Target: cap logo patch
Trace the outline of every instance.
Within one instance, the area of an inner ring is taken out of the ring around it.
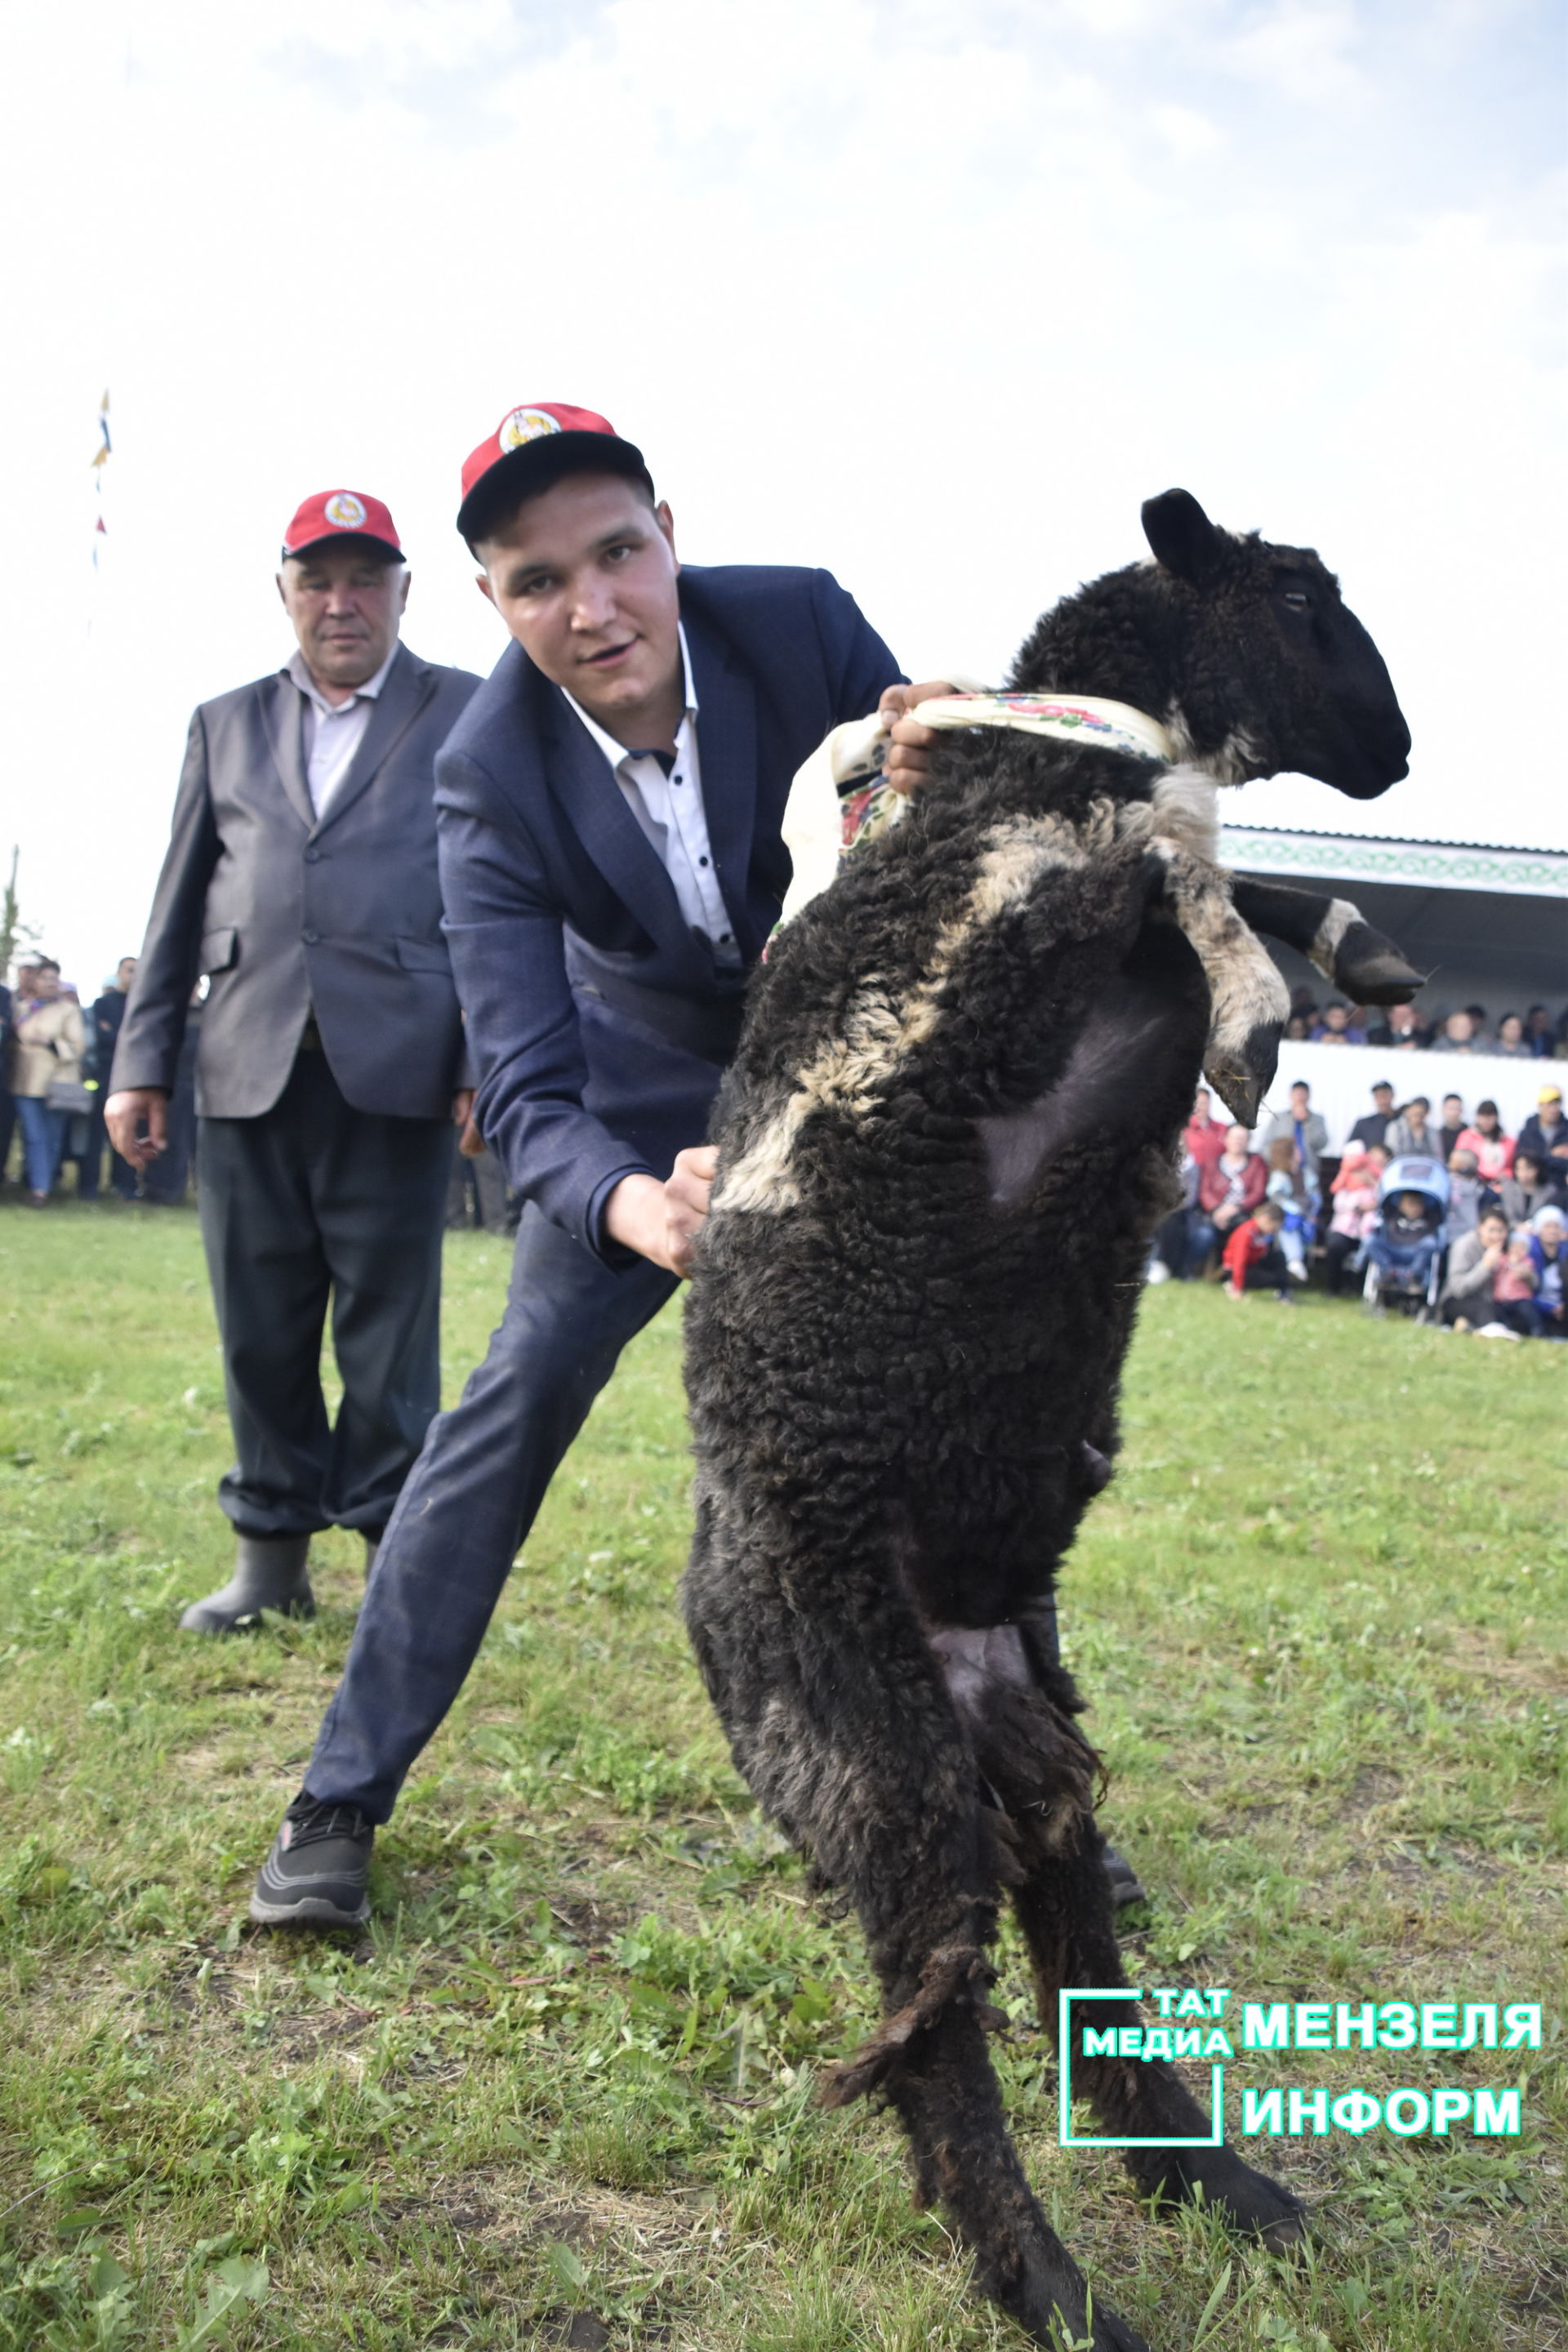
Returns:
[[[534,439],[560,432],[562,428],[558,419],[542,409],[523,407],[513,411],[501,425],[497,437],[500,451],[509,453]]]
[[[363,501],[355,495],[345,491],[335,494],[326,501],[323,511],[326,522],[339,529],[356,530],[363,526],[367,519],[367,510]]]

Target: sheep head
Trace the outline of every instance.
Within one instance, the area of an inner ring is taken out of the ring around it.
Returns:
[[[1376,797],[1407,774],[1410,737],[1385,666],[1369,633],[1343,602],[1337,581],[1314,551],[1216,529],[1191,493],[1174,488],[1143,503],[1142,523],[1177,623],[1179,646],[1168,719],[1185,755],[1226,782],[1288,771],[1309,774],[1359,800]]]
[[[1043,616],[1020,651],[1007,683],[1017,691],[1095,693],[1121,700],[1165,722],[1181,759],[1226,784],[1289,771],[1308,773],[1355,798],[1375,798],[1407,773],[1410,737],[1384,662],[1367,631],[1344,604],[1336,581],[1314,551],[1219,530],[1188,491],[1174,488],[1144,503],[1142,519],[1155,561],[1105,574]]]

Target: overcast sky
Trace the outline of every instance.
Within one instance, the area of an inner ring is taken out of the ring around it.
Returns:
[[[1140,500],[1182,482],[1223,522],[1319,547],[1385,652],[1415,738],[1412,778],[1370,806],[1292,780],[1249,786],[1226,805],[1236,818],[1455,839],[1568,846],[1558,687],[1563,659],[1563,0],[578,0],[571,7],[491,0],[272,0],[260,9],[67,0],[10,19],[0,131],[6,228],[1,638],[11,667],[0,846],[20,842],[22,905],[86,992],[141,938],[192,705],[277,666],[290,647],[271,581],[282,524],[305,492],[345,485],[389,500],[415,571],[406,638],[425,656],[487,670],[501,644],[453,526],[460,458],[514,404],[560,398],[600,408],[647,451],[689,560],[817,562],[840,576],[912,673],[998,673],[1040,607],[1140,551]],[[95,409],[105,383],[113,395],[102,566],[93,573]]]

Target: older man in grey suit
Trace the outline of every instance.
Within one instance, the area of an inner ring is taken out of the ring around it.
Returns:
[[[378,499],[340,489],[306,499],[286,532],[279,589],[300,644],[282,670],[202,706],[194,716],[167,855],[112,1066],[106,1124],[121,1155],[143,1168],[165,1147],[168,1109],[193,982],[210,977],[196,1062],[201,1222],[220,1331],[237,1460],[218,1493],[239,1539],[235,1576],[182,1619],[187,1630],[224,1633],[265,1607],[310,1614],[309,1538],[334,1523],[363,1533],[370,1559],[438,1402],[437,1326],[441,1237],[452,1132],[468,1115],[460,1015],[440,920],[433,792],[434,756],[479,680],[420,660],[397,640],[409,583],[391,515]],[[318,1373],[328,1300],[343,1400],[331,1426]]]

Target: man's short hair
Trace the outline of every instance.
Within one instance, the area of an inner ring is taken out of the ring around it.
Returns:
[[[598,472],[625,483],[651,511],[657,509],[658,498],[649,477],[607,463],[603,452],[569,444],[551,451],[554,462],[547,468],[537,467],[530,472],[525,488],[517,489],[503,482],[498,485],[490,502],[483,506],[466,544],[475,562],[483,562],[479,551],[484,541],[512,522],[524,505],[546,494],[570,474]]]

